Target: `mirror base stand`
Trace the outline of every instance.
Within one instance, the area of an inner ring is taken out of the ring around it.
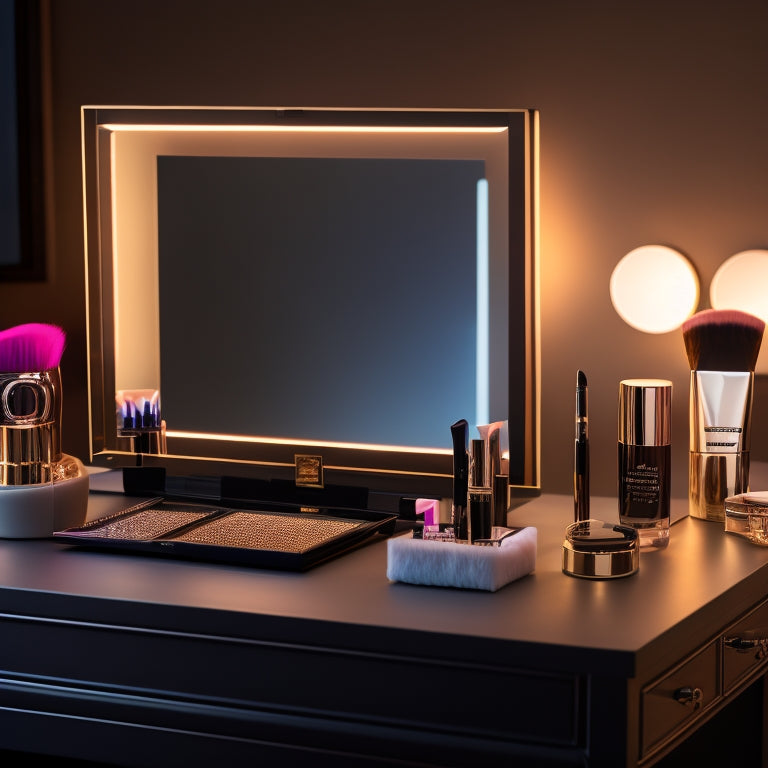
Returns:
[[[267,480],[226,475],[218,476],[179,476],[169,475],[163,467],[147,466],[123,467],[123,489],[127,495],[213,500],[231,505],[256,503],[261,502],[319,507],[369,509],[369,493],[367,488],[327,484],[323,487],[311,487],[299,486],[290,480],[274,479]]]

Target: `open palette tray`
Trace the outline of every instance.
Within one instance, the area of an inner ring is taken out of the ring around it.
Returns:
[[[54,532],[53,537],[62,542],[82,547],[242,565],[283,570],[302,571],[376,538],[385,538],[393,532],[397,515],[361,509],[326,509],[276,505],[265,508],[234,508],[224,505],[181,502],[159,497],[141,501],[117,512],[88,522],[82,526]]]

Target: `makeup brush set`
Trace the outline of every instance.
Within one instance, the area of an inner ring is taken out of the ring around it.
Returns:
[[[55,530],[83,523],[87,513],[89,479],[83,464],[76,458],[62,453],[61,444],[62,388],[59,366],[66,340],[64,331],[57,326],[39,323],[30,323],[13,327],[0,332],[0,538],[41,538],[51,536]]]
[[[530,526],[514,528],[507,527],[507,514],[509,510],[509,479],[504,457],[505,421],[477,426],[479,437],[470,440],[468,422],[462,418],[451,426],[453,446],[453,495],[450,523],[433,523],[414,530],[413,535],[396,537],[388,541],[387,576],[390,580],[422,585],[464,588],[493,591],[532,572],[535,567],[537,547],[537,528]]]

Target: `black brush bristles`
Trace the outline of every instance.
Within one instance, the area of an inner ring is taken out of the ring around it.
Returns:
[[[728,371],[754,371],[765,327],[764,321],[750,314],[737,310],[721,310],[707,309],[697,313],[684,322],[682,326],[685,347],[691,370]]]

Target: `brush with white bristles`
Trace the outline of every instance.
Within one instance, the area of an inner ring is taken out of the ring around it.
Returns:
[[[725,519],[725,498],[749,491],[749,454],[754,373],[765,327],[764,320],[739,310],[721,310],[707,309],[699,312],[684,322],[682,328],[686,351],[691,370],[689,468],[689,514],[696,518],[720,522]]]

